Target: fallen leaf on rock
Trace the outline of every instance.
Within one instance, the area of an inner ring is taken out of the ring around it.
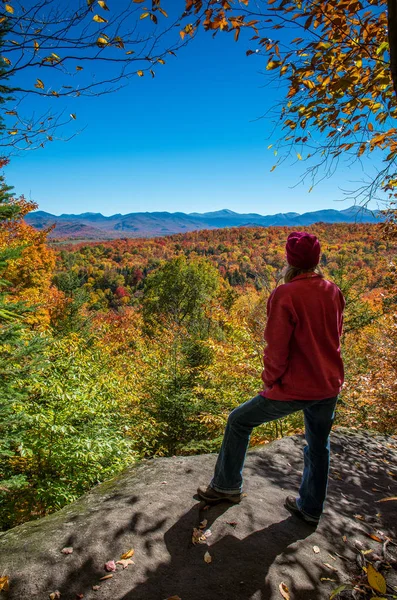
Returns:
[[[116,565],[114,560],[111,560],[104,564],[104,569],[109,572],[113,572],[116,571]]]
[[[279,585],[279,590],[282,596],[285,600],[290,600],[290,595],[289,590],[285,583],[281,582]]]
[[[318,553],[320,552],[320,548],[319,547],[315,545],[314,547],[313,545],[313,551],[314,553]]]
[[[382,574],[377,571],[372,565],[373,564],[369,563],[367,569],[367,574],[368,582],[372,589],[382,594],[386,594],[386,582]]]
[[[338,569],[337,568],[333,566],[328,563],[323,563],[324,565],[325,566],[331,570],[335,572],[338,572]]]
[[[205,529],[207,525],[208,521],[209,520],[205,519],[200,523],[199,528],[200,529]]]
[[[66,555],[74,553],[73,552],[73,547],[66,547],[62,549],[61,552],[62,553]]]
[[[103,581],[109,579],[113,577],[113,574],[109,574],[107,575],[106,575],[99,579],[101,580],[99,581]]]
[[[343,591],[349,589],[349,590],[353,589],[353,586],[350,584],[344,584],[333,590],[329,598],[329,600],[332,600]]]
[[[56,591],[49,594],[49,596],[50,600],[57,600],[61,598],[61,594],[57,589]]]
[[[131,558],[134,554],[134,549],[131,549],[125,553],[121,556],[121,560],[127,559]]]
[[[231,522],[226,522],[226,523],[234,528],[237,526],[238,522],[234,521],[229,521]]]
[[[365,517],[359,514],[356,514],[355,513],[354,518],[365,522]]]
[[[207,551],[204,555],[204,561],[208,564],[212,562],[212,558],[209,552]]]
[[[9,580],[8,576],[3,576],[1,577],[0,578],[0,591],[8,591],[9,589]]]
[[[382,543],[382,539],[377,536],[378,535],[372,534],[367,534],[370,538],[377,542]]]
[[[386,497],[381,499],[375,502],[382,502],[393,501],[397,501],[397,496],[393,497]]]
[[[326,577],[322,577],[321,576],[320,581],[329,581],[334,582],[337,580],[330,578]]]
[[[195,528],[193,528],[192,539],[192,543],[195,544],[193,545],[206,543],[206,536],[204,535],[202,530]]]
[[[129,568],[127,567],[135,563],[130,559],[122,559],[116,562],[116,564],[118,564],[122,565],[123,569]]]
[[[100,588],[100,586],[99,585],[96,585],[92,586],[92,588],[94,591],[98,591]]]
[[[331,554],[329,554],[329,556],[332,560],[336,561],[338,559],[336,557]]]

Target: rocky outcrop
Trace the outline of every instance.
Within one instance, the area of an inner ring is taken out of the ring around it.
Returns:
[[[332,464],[327,508],[318,528],[314,530],[288,513],[283,506],[285,495],[297,492],[302,466],[303,436],[288,437],[249,452],[245,467],[246,496],[239,506],[223,504],[206,510],[194,497],[197,485],[208,483],[217,457],[209,455],[148,460],[94,489],[76,502],[45,518],[22,525],[0,535],[0,576],[9,576],[9,591],[0,593],[7,600],[43,600],[59,590],[61,599],[162,600],[175,596],[185,600],[237,600],[282,598],[278,585],[285,583],[293,599],[316,600],[328,598],[331,590],[350,578],[356,568],[357,544],[377,550],[383,545],[368,535],[396,536],[396,502],[378,502],[382,498],[397,495],[397,441],[394,437],[376,436],[339,429],[332,436]],[[105,572],[104,565],[109,561],[116,561],[131,548],[133,564],[118,564],[114,572]],[[192,532],[205,518],[202,543],[192,544]],[[60,552],[64,547],[73,548],[71,555]],[[207,551],[212,562],[203,560]]]

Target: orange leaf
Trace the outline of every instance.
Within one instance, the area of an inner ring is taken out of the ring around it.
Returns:
[[[4,577],[0,577],[0,591],[8,591],[9,589],[9,580],[8,576],[2,576]]]

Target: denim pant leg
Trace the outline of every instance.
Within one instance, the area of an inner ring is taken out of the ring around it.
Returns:
[[[303,476],[299,492],[299,497],[297,501],[299,508],[310,516],[319,517],[322,512],[327,490],[330,454],[330,447],[329,436],[334,419],[337,397],[317,401],[304,409],[305,429],[305,434],[307,445],[304,450],[304,469]]]
[[[210,484],[213,489],[220,492],[240,494],[242,487],[242,472],[249,441],[253,428],[261,424],[272,421],[302,409],[305,404],[299,401],[274,401],[258,395],[249,401],[236,408],[229,416],[220,452],[216,464],[214,476]]]

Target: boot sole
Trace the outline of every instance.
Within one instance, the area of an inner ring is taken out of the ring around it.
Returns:
[[[232,496],[220,497],[218,498],[208,497],[202,494],[198,493],[198,497],[202,500],[211,505],[220,504],[218,503],[227,502],[233,504],[238,504],[240,503],[242,498],[239,495],[235,500]]]

